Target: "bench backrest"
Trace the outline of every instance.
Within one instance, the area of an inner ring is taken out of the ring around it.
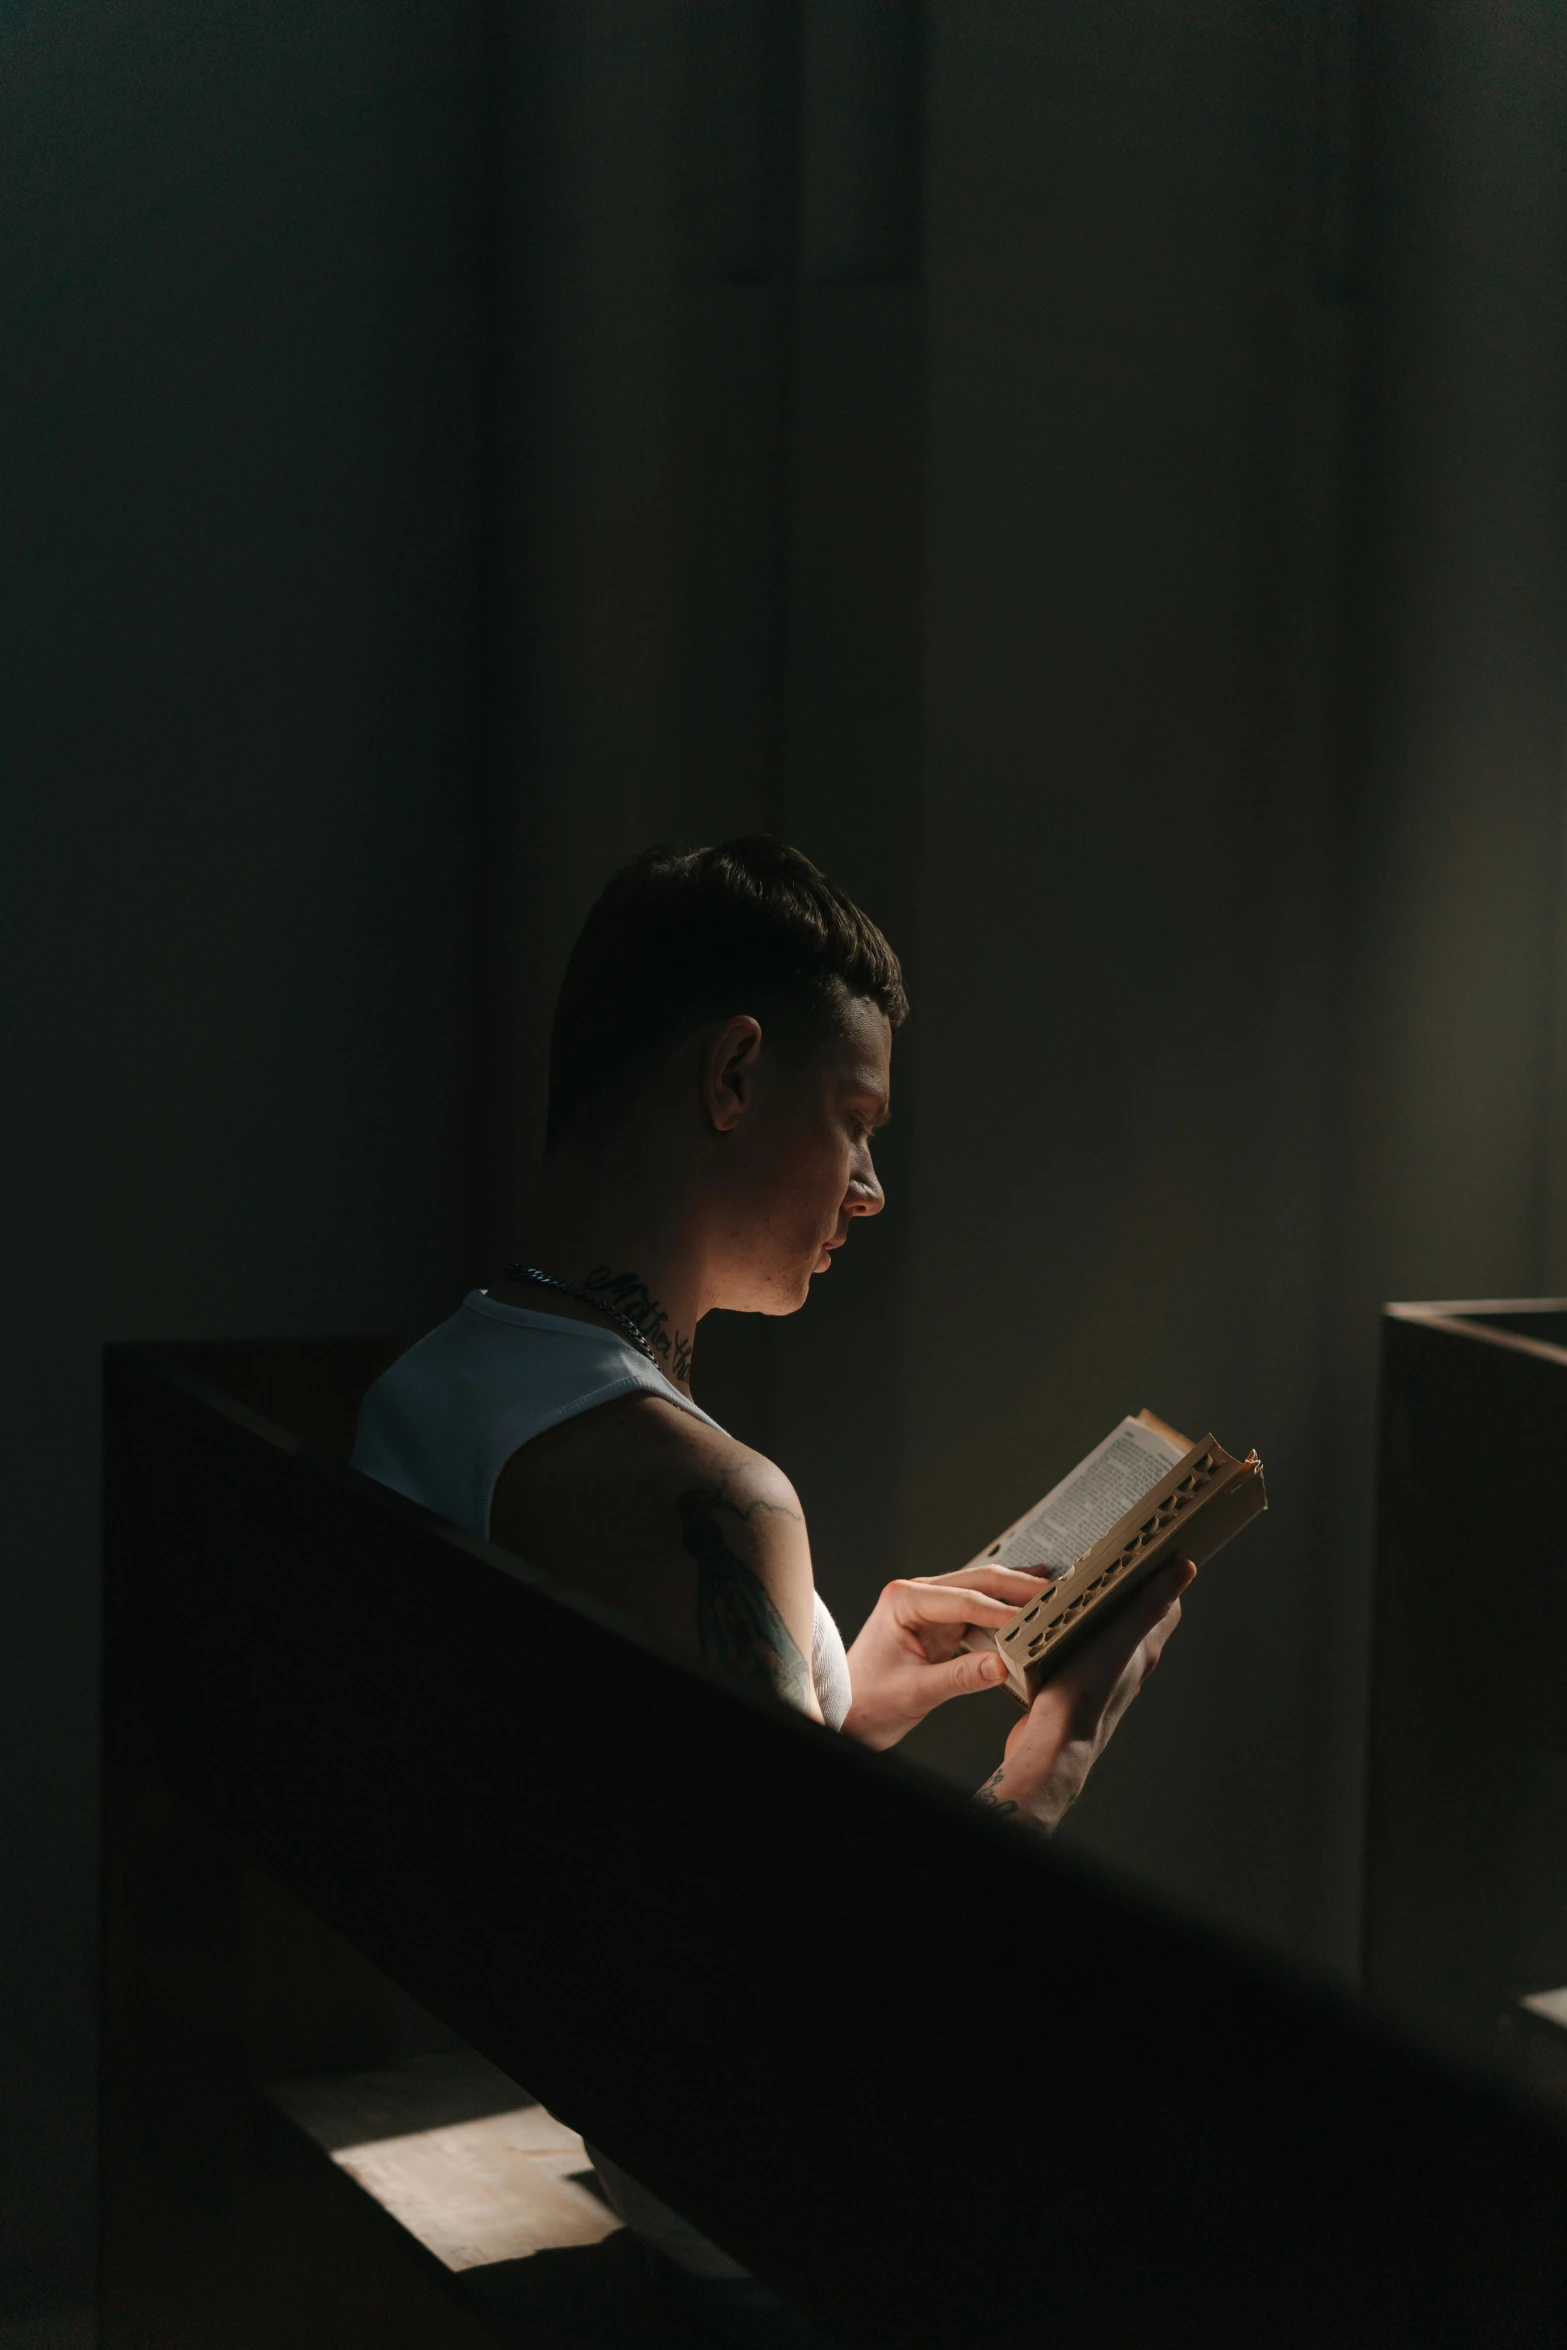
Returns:
[[[1236,2345],[1534,2344],[1567,2331],[1567,2145],[1550,2124],[1400,2042],[1355,2005],[1110,1882],[933,1781],[735,1688],[504,1554],[384,1492],[336,1460],[350,1393],[385,1354],[349,1344],[293,1350],[314,1367],[316,1423],[339,1433],[318,1450],[235,1396],[289,1390],[288,1354],[115,1350],[107,1369],[110,1574],[105,1645],[111,1707],[134,1704],[167,1781],[424,2006],[850,2345]]]

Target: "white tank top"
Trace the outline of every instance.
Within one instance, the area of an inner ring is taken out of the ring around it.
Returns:
[[[408,1350],[372,1385],[362,1404],[352,1460],[354,1467],[464,1529],[488,1537],[494,1490],[503,1466],[521,1446],[545,1430],[628,1393],[651,1392],[713,1427],[718,1427],[627,1340],[591,1324],[505,1304],[473,1290],[456,1313]],[[739,2278],[748,2272],[604,2157],[589,2149],[610,2200],[633,2231],[696,2274]],[[839,1730],[852,1700],[845,1646],[830,1613],[818,1593],[814,1596],[811,1673],[823,1720]]]
[[[488,1537],[495,1486],[504,1465],[521,1446],[547,1429],[630,1392],[652,1393],[712,1427],[718,1426],[627,1340],[591,1324],[501,1303],[482,1291],[472,1291],[456,1313],[403,1354],[370,1389],[361,1408],[352,1465],[466,1530]],[[812,1673],[818,1705],[829,1728],[841,1729],[851,1698],[845,1647],[831,1615],[818,1593],[813,1606]]]

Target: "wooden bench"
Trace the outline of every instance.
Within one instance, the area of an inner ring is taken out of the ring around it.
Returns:
[[[456,2073],[521,2085],[850,2345],[1267,2350],[1529,2345],[1567,2336],[1567,2142],[1552,2119],[1398,2036],[1355,2003],[1109,1881],[925,1776],[743,1692],[515,1560],[362,1480],[344,1465],[359,1396],[391,1346],[346,1342],[113,1350],[108,1357],[105,1672],[105,2342],[108,2350],[335,2350],[582,2339],[569,2297],[523,2291],[509,2318],[474,2301],[484,2262],[457,2276],[299,2121],[300,2084]],[[504,2263],[517,2277],[629,2265],[636,2247],[617,2235]]]

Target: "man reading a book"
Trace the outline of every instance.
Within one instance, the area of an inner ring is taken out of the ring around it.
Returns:
[[[876,1749],[892,1746],[935,1706],[1001,1681],[1000,1659],[964,1636],[1004,1626],[1047,1586],[1018,1567],[983,1565],[940,1577],[890,1580],[848,1651],[815,1589],[805,1515],[784,1471],[722,1430],[693,1400],[697,1327],[708,1312],[795,1313],[859,1224],[883,1210],[872,1139],[889,1112],[891,1046],[907,1009],[897,958],[873,923],[797,851],[767,839],[741,839],[690,853],[652,851],[615,876],[590,913],[567,966],[554,1021],[546,1153],[536,1212],[518,1262],[398,1361],[367,1397],[354,1459],[362,1469],[791,1705]],[[1069,1658],[1020,1717],[977,1801],[1021,1825],[1048,1832],[1062,1817],[1177,1624],[1189,1566],[1174,1561]],[[791,2313],[604,2162],[609,2190],[637,2231],[688,2278],[749,2294],[751,2339],[784,2342]]]

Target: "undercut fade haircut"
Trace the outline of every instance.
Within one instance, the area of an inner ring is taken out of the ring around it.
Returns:
[[[710,1022],[748,1013],[760,1022],[769,1042],[804,1053],[840,1030],[844,995],[870,1000],[897,1030],[909,1010],[898,960],[877,926],[800,852],[773,838],[755,835],[693,850],[654,847],[616,873],[590,911],[570,955],[557,1002],[552,1033],[546,1150],[591,1128],[613,1128],[651,1074],[683,1040]]]

